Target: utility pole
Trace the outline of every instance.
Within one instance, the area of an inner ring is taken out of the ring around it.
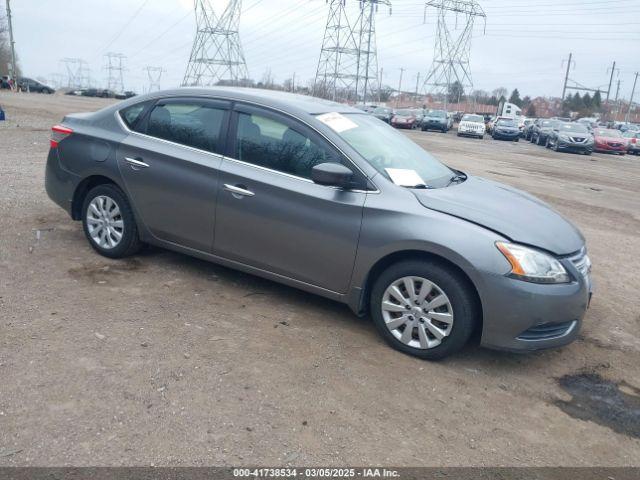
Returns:
[[[616,62],[614,61],[611,69],[611,73],[610,80],[607,92],[606,100],[605,103],[608,104],[609,100],[612,83],[613,77],[615,72]]]
[[[616,94],[614,102],[616,104],[616,108],[614,117],[613,121],[617,121],[617,117],[619,112],[620,107],[619,100],[619,94],[621,81],[619,80],[618,79],[617,84]]]
[[[568,77],[571,64],[572,60],[572,53],[569,54],[569,59],[568,59],[566,72],[564,82],[562,96],[562,101],[564,101],[567,87]]]
[[[416,85],[415,92],[415,100],[417,103],[419,87],[420,76],[420,72],[418,72],[417,75]]]
[[[380,71],[380,73],[378,87],[378,101],[380,104],[381,100],[381,91],[382,87],[383,71],[384,70],[381,66]]]
[[[6,0],[6,7],[8,23],[9,34],[11,53],[11,70],[10,74],[16,88],[17,88],[18,84],[18,79],[16,59],[15,50],[15,43],[13,35],[12,23],[12,19],[10,5],[10,0]]]
[[[405,68],[400,68],[400,76],[399,81],[398,94],[396,97],[396,107],[397,107],[399,102],[399,98],[401,94],[401,89],[403,73],[405,70]]]
[[[294,72],[292,76],[291,88],[291,92],[295,92],[295,81],[296,73]]]
[[[639,72],[636,72],[635,75],[634,83],[633,85],[630,99],[626,115],[625,116],[625,122],[629,121],[630,112],[632,107],[635,90],[639,74]]]

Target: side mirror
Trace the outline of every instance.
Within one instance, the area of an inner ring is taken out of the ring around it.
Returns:
[[[311,177],[314,183],[322,185],[333,186],[343,188],[347,188],[350,184],[353,177],[353,173],[350,169],[343,165],[338,163],[323,163],[317,165],[312,168]]]

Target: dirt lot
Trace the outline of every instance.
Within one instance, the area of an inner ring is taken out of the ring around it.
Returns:
[[[95,254],[84,239],[81,228],[47,198],[42,182],[50,127],[67,112],[95,110],[110,100],[2,93],[0,99],[9,119],[0,125],[0,465],[356,465],[383,464],[399,466],[476,465],[640,465],[640,255],[640,157],[587,156],[551,152],[531,144],[457,138],[452,134],[409,132],[411,137],[452,166],[519,187],[543,198],[576,223],[585,234],[594,265],[595,295],[579,340],[566,348],[522,356],[470,347],[453,359],[431,364],[395,352],[383,343],[368,320],[355,318],[346,307],[278,284],[156,248],[128,261],[110,261]],[[596,388],[608,404],[587,395]]]

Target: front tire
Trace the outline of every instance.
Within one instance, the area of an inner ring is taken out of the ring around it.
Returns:
[[[423,359],[434,360],[441,359],[458,351],[467,343],[473,332],[477,317],[477,308],[470,285],[460,274],[438,262],[430,260],[406,260],[393,265],[383,272],[374,283],[370,298],[370,310],[373,321],[381,335],[394,349]]]
[[[92,248],[105,257],[114,258],[123,258],[137,253],[142,246],[139,236],[137,227],[132,209],[125,195],[120,188],[112,184],[104,184],[95,187],[89,191],[84,200],[82,210],[82,218],[84,233]]]

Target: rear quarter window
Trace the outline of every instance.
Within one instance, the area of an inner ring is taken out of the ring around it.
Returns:
[[[144,111],[146,107],[149,103],[147,101],[142,103],[135,104],[119,111],[120,116],[123,121],[127,126],[128,128],[133,129]]]

